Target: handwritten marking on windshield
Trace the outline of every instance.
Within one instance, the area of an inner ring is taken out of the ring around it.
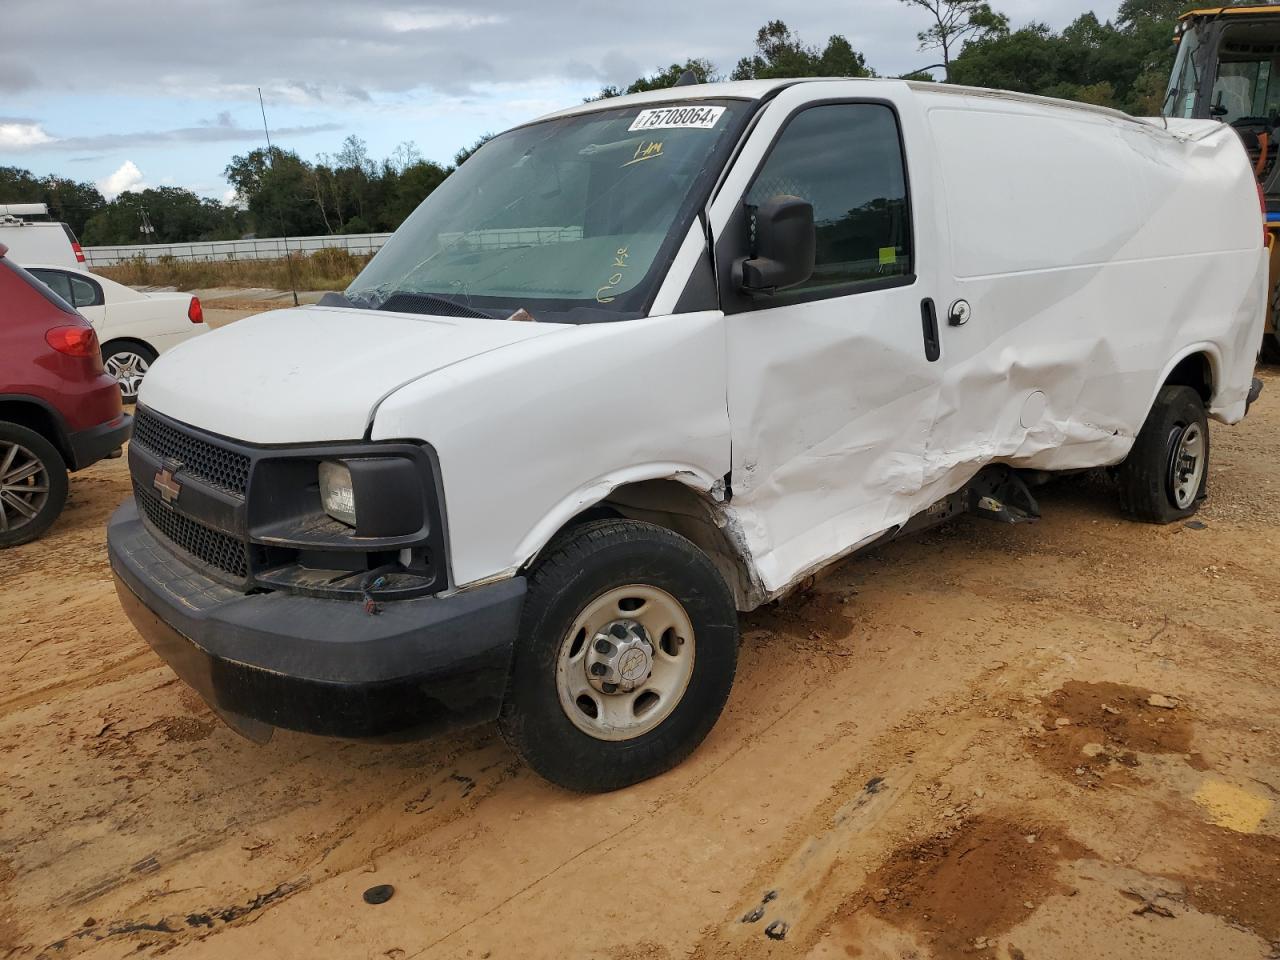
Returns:
[[[632,159],[621,165],[625,167],[647,160],[657,158],[662,156],[663,146],[663,142],[659,141],[641,141],[635,152]]]
[[[616,271],[608,280],[606,284],[598,289],[596,294],[597,302],[603,304],[612,302],[616,296],[604,296],[618,286],[623,280],[623,271],[627,266],[627,260],[629,256],[628,247],[618,248],[614,256],[613,266]]]

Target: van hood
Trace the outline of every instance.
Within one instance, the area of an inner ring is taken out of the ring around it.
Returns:
[[[346,308],[309,306],[265,313],[238,321],[182,344],[162,356],[149,370],[140,390],[139,403],[182,422],[233,439],[262,444],[356,440],[363,437],[379,401],[402,385],[458,362],[524,341],[571,328],[561,325],[473,318],[457,319]]]

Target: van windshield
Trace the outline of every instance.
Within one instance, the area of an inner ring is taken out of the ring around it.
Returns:
[[[483,146],[426,198],[346,290],[347,299],[360,306],[408,312],[449,313],[448,304],[479,315],[505,317],[523,308],[536,320],[580,323],[641,317],[697,210],[701,207],[750,109],[746,102],[701,100],[613,109],[538,123],[502,134]]]

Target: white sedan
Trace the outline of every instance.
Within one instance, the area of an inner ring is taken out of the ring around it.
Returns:
[[[134,403],[143,377],[158,355],[206,330],[199,298],[183,293],[142,293],[104,277],[63,267],[37,265],[24,267],[75,308],[94,326],[101,344],[105,369],[120,385],[123,401]]]

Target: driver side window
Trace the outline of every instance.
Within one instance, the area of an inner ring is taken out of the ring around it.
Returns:
[[[821,105],[805,109],[788,122],[744,198],[749,207],[757,207],[778,196],[796,196],[813,204],[816,233],[816,263],[811,279],[785,292],[845,294],[879,280],[909,275],[913,270],[911,225],[904,160],[896,115],[889,107],[880,104],[858,103]]]

